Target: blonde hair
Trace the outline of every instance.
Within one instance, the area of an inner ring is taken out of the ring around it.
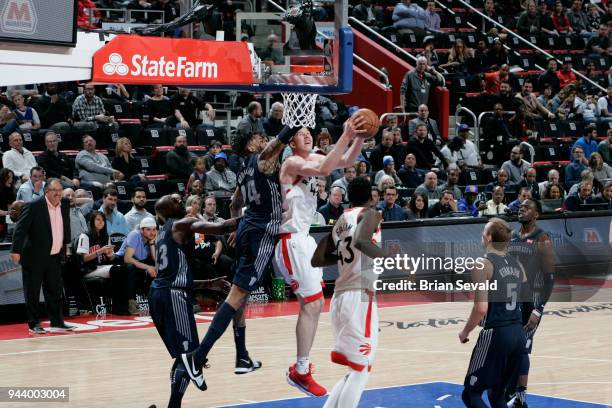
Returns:
[[[116,144],[115,155],[118,156],[123,157],[126,161],[133,157],[132,156],[131,152],[129,153],[124,153],[123,151],[123,147],[126,142],[130,143],[131,145],[131,140],[126,137],[122,137],[117,140]]]

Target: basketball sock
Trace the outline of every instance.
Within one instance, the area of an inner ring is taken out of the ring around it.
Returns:
[[[236,349],[236,353],[237,359],[243,359],[247,360],[249,357],[248,352],[246,347],[245,328],[243,325],[238,327],[234,326],[233,331],[234,329],[234,338]]]
[[[360,371],[349,369],[349,374],[347,375],[345,383],[341,390],[336,406],[339,408],[356,408],[369,378],[369,373],[367,369]]]
[[[168,404],[168,408],[180,408],[182,399],[187,387],[189,384],[189,378],[185,368],[179,358],[175,359],[175,360],[170,373],[171,389],[170,399]]]
[[[230,323],[236,311],[233,307],[226,302],[224,302],[217,311],[213,319],[205,336],[200,345],[196,350],[195,355],[195,361],[198,366],[202,366],[204,363],[207,355],[217,340],[223,335]]]
[[[336,408],[341,394],[348,378],[349,374],[347,374],[335,385],[330,394],[326,402],[322,408]]]
[[[518,400],[522,402],[526,402],[527,396],[527,392],[526,394],[527,387],[525,386],[519,386],[518,385],[516,394],[517,400]]]
[[[297,360],[296,369],[299,374],[305,374],[308,372],[310,363],[309,358],[308,356],[304,357],[299,357],[298,355]]]

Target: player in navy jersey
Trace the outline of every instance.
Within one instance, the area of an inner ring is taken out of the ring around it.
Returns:
[[[526,278],[522,265],[512,256],[506,253],[511,234],[511,228],[505,221],[493,217],[485,226],[482,236],[482,242],[486,249],[486,255],[479,267],[472,270],[472,279],[474,283],[491,285],[488,289],[483,287],[475,291],[474,305],[464,328],[459,334],[460,343],[468,343],[470,332],[479,324],[483,326],[473,351],[465,379],[462,400],[468,408],[487,408],[482,398],[482,392],[488,390],[488,398],[492,408],[507,408],[504,393],[518,367],[525,344],[525,335],[521,324],[522,318],[519,300],[521,287]]]
[[[198,344],[198,335],[192,305],[194,284],[188,258],[192,251],[194,238],[194,233],[215,234],[223,234],[235,230],[237,219],[226,220],[222,223],[212,223],[202,222],[195,218],[183,218],[186,214],[179,197],[171,196],[164,196],[155,204],[156,216],[161,227],[156,240],[156,279],[152,282],[148,300],[151,316],[156,328],[174,361],[171,371],[171,393],[168,407],[180,407],[182,398],[189,383],[189,377],[180,358],[180,353],[194,350]],[[220,279],[202,282],[202,286],[222,291],[228,283]],[[194,380],[199,389],[205,390],[207,386],[202,375]]]
[[[278,156],[299,129],[286,127],[269,143],[263,135],[256,133],[234,136],[233,150],[244,157],[245,165],[237,177],[237,187],[230,206],[232,216],[238,216],[243,206],[247,206],[235,235],[230,236],[228,243],[236,248],[237,258],[235,263],[233,284],[227,298],[217,311],[201,344],[194,352],[182,354],[182,359],[187,368],[189,376],[195,381],[202,373],[201,369],[207,360],[208,353],[233,320],[234,336],[237,351],[235,369],[236,374],[248,373],[261,367],[261,362],[251,360],[246,348],[244,310],[249,293],[258,288],[266,270],[269,268],[278,238],[282,209],[280,190],[278,179]]]
[[[521,299],[522,319],[526,335],[526,344],[519,369],[508,391],[508,400],[512,400],[513,394],[515,394],[514,408],[527,408],[526,393],[530,363],[529,355],[533,346],[533,339],[540,322],[546,304],[552,292],[554,284],[554,264],[552,242],[548,234],[536,225],[541,211],[541,205],[537,200],[527,199],[520,204],[518,218],[521,227],[513,231],[509,249],[509,253],[517,257],[525,269],[528,281],[524,288],[524,294]]]

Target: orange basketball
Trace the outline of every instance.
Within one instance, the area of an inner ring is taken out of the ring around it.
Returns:
[[[380,122],[377,114],[373,111],[367,108],[363,108],[358,110],[355,114],[360,116],[365,119],[365,123],[361,127],[359,130],[364,130],[367,132],[362,136],[368,138],[373,137],[377,133],[380,126]]]

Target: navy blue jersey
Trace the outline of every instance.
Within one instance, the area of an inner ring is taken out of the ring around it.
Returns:
[[[193,278],[191,269],[186,254],[189,252],[188,245],[180,245],[173,239],[172,230],[174,219],[168,219],[158,233],[156,241],[156,262],[157,276],[150,287],[158,289],[167,288],[171,288],[187,290],[191,290],[193,286]]]
[[[542,263],[543,259],[539,251],[539,246],[538,242],[540,238],[546,232],[537,227],[532,233],[522,238],[519,230],[513,230],[512,235],[511,242],[508,249],[509,254],[513,255],[524,266],[527,277],[528,283],[526,290],[529,291],[522,297],[522,301],[531,302],[535,305],[539,305],[543,299],[543,292],[545,288],[545,281]]]
[[[258,229],[263,230],[276,236],[281,222],[282,208],[278,172],[268,176],[260,172],[257,165],[258,159],[258,155],[252,154],[245,159],[245,165],[242,171],[237,175],[237,182],[247,208],[242,219],[243,222]]]
[[[522,314],[519,301],[523,277],[522,269],[514,257],[508,255],[502,256],[492,253],[487,253],[486,258],[493,264],[493,275],[489,281],[497,283],[496,290],[489,290],[488,295],[488,308],[487,313],[483,320],[482,324],[485,329],[497,327],[502,327],[514,324],[521,324],[522,320]]]

